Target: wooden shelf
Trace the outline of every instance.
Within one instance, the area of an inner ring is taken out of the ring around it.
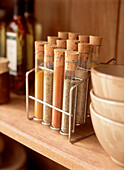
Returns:
[[[33,121],[28,120],[26,116],[25,103],[25,96],[23,96],[11,95],[11,100],[9,104],[1,105],[0,106],[0,132],[4,134],[37,152],[54,161],[70,169],[82,170],[83,169],[101,169],[99,170],[106,169],[118,169],[116,170],[124,169],[112,162],[109,156],[108,155],[102,148],[95,136],[95,135],[92,136],[82,140],[74,144],[70,144],[67,137],[65,136],[60,135],[59,132],[50,129],[49,127],[41,125],[41,123]],[[83,135],[83,131],[87,131],[89,125],[87,125],[82,132]]]

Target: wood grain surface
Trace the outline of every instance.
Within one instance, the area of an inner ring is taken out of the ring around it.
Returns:
[[[118,0],[72,0],[72,7],[71,18],[70,29],[71,31],[80,32],[83,34],[89,35],[99,35],[103,37],[103,40],[101,50],[101,61],[107,61],[112,58],[115,57],[116,34],[117,24],[117,20],[118,4]]]
[[[25,96],[20,97],[16,95],[11,95],[11,100],[9,104],[1,105],[0,108],[0,132],[19,142],[37,152],[58,163],[68,168],[73,170],[73,169],[77,170],[88,169],[95,170],[93,169],[108,170],[112,169],[117,170],[121,170],[122,168],[114,163],[115,162],[112,162],[109,156],[102,148],[95,136],[95,135],[80,141],[74,144],[70,144],[67,137],[65,136],[60,135],[60,133],[56,131],[51,130],[49,127],[45,126],[38,122],[28,120],[26,116],[25,105]],[[82,134],[87,131],[89,125],[87,123],[87,126],[82,130]]]

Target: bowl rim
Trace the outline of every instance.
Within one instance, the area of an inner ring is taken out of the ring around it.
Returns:
[[[91,115],[94,114],[96,117],[100,118],[100,119],[119,126],[123,126],[124,127],[124,123],[116,122],[116,121],[111,120],[98,114],[95,110],[94,110],[92,102],[90,104]],[[92,117],[92,116],[91,117]]]
[[[121,101],[121,102],[113,100],[105,99],[99,97],[95,95],[94,91],[93,90],[92,88],[90,92],[91,98],[93,97],[95,100],[100,101],[104,103],[111,104],[112,105],[116,105],[123,106],[124,108],[124,102]]]
[[[100,65],[96,65],[91,68],[91,76],[92,74],[92,73],[97,75],[98,76],[110,79],[116,79],[122,81],[124,81],[124,77],[115,76],[110,74],[103,73],[99,71],[96,71],[95,68],[100,67],[109,67],[107,66],[112,67],[124,67],[124,65],[116,65],[102,64],[98,64]]]

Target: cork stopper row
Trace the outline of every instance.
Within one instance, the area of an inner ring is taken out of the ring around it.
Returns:
[[[66,50],[65,53],[65,62],[66,60],[65,65],[65,69],[68,70],[72,71],[76,70],[78,63],[78,59],[79,53],[74,51],[70,51]]]
[[[59,48],[67,49],[66,48],[66,40],[56,40],[57,46]]]
[[[78,52],[83,53],[89,53],[90,51],[90,44],[88,43],[78,43]]]
[[[45,44],[44,47],[44,61],[47,62],[54,62],[54,49],[58,48],[57,47],[56,45]]]
[[[56,40],[59,40],[61,38],[54,36],[47,36],[47,39],[48,43],[52,45],[56,45]]]
[[[58,37],[62,39],[63,40],[67,40],[68,38],[68,32],[58,32]]]

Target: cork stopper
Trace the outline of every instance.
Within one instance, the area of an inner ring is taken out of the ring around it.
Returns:
[[[68,32],[58,32],[58,37],[62,39],[63,40],[67,40],[68,38]]]
[[[47,36],[48,43],[52,45],[56,45],[56,40],[59,40],[61,38],[54,36]]]
[[[66,48],[66,40],[56,40],[57,46],[59,48],[67,49]]]
[[[65,70],[69,70],[72,71],[76,70],[78,63],[78,59],[79,53],[78,52],[70,51],[66,50],[65,53],[65,62],[66,60],[65,65]]]
[[[93,45],[99,45],[100,46],[102,42],[102,37],[98,36],[91,36],[90,34],[89,38],[90,44]]]
[[[9,71],[9,67],[8,66],[9,62],[8,59],[4,58],[5,57],[0,57],[0,74],[4,73]]]
[[[78,52],[83,53],[89,53],[90,51],[90,44],[88,43],[78,43]]]
[[[78,46],[79,40],[67,40],[67,50],[74,51],[78,51]]]
[[[76,33],[70,32],[68,34],[68,39],[71,40],[77,40],[79,35],[80,35],[80,33]]]
[[[35,53],[37,53],[44,52],[44,45],[48,43],[47,41],[35,41]]]
[[[65,56],[65,51],[67,50],[63,49],[54,49],[54,67],[62,65],[64,66]]]
[[[79,41],[82,43],[89,43],[89,36],[87,35],[79,35],[78,38],[79,36]]]
[[[44,61],[47,62],[54,62],[54,49],[58,48],[57,47],[56,45],[45,44],[44,47]]]

